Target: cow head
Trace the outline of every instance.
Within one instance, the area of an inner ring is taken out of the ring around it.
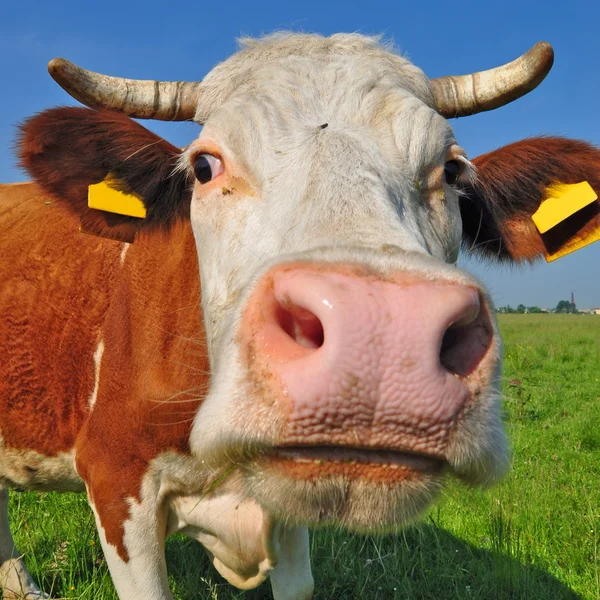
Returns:
[[[190,217],[198,248],[205,323],[212,372],[210,389],[195,419],[191,435],[191,449],[207,466],[224,471],[235,465],[247,493],[275,515],[297,522],[338,522],[355,529],[385,529],[407,522],[427,506],[448,472],[473,483],[493,482],[507,467],[507,449],[499,412],[499,340],[490,299],[479,282],[454,266],[463,240],[469,250],[504,260],[536,259],[544,248],[530,220],[550,183],[588,180],[599,190],[599,151],[583,143],[557,139],[531,139],[470,162],[445,118],[498,107],[533,89],[551,68],[551,50],[544,44],[499,71],[431,81],[416,67],[371,39],[356,35],[332,36],[284,35],[246,43],[243,50],[214,69],[203,82],[191,84],[123,81],[92,74],[63,61],[51,63],[51,73],[76,96],[90,106],[107,106],[133,116],[175,119],[194,118],[205,126],[200,136],[182,153],[124,116],[104,110],[58,109],[36,117],[23,127],[22,161],[38,181],[76,206],[90,227],[105,233],[169,225],[174,219]],[[83,188],[110,175],[121,187],[143,198],[149,215],[141,225],[125,218],[100,216],[82,207]]]

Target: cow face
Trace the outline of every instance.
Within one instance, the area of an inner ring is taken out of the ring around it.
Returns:
[[[248,492],[277,515],[304,521],[338,521],[357,528],[388,527],[410,519],[427,504],[448,469],[474,481],[492,481],[506,465],[506,446],[499,419],[497,382],[498,344],[490,303],[479,283],[454,267],[461,241],[460,186],[474,177],[472,168],[446,120],[432,108],[429,80],[411,64],[376,47],[371,41],[352,37],[325,51],[316,49],[308,56],[287,55],[289,39],[267,42],[273,57],[258,66],[252,56],[264,46],[252,46],[212,72],[207,82],[218,89],[247,63],[243,82],[206,120],[202,135],[187,149],[180,164],[195,179],[190,215],[198,248],[206,328],[214,385],[196,418],[191,440],[193,451],[211,464],[236,464],[244,475]]]
[[[337,522],[356,529],[389,529],[405,522],[427,507],[447,472],[474,483],[491,483],[506,469],[507,450],[499,413],[499,342],[491,304],[480,283],[454,266],[462,238],[476,252],[506,260],[536,259],[545,248],[530,220],[550,183],[587,181],[600,190],[600,161],[597,149],[580,142],[543,138],[523,141],[469,162],[441,113],[438,93],[419,69],[362,36],[285,36],[254,43],[215,69],[204,81],[193,109],[205,129],[183,153],[124,116],[103,110],[57,109],[32,118],[23,128],[21,159],[40,184],[68,202],[88,229],[117,237],[190,218],[196,236],[212,385],[195,418],[190,439],[192,451],[204,466],[219,473],[237,472],[246,492],[278,517],[297,522]],[[142,224],[125,217],[100,215],[85,208],[85,187],[110,175],[120,188],[138,194],[149,212]],[[172,116],[185,102],[184,88],[176,84],[177,102],[163,108],[159,98],[130,114]],[[582,231],[598,226],[598,210],[576,226]]]

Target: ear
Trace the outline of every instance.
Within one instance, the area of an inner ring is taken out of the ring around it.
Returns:
[[[177,148],[124,115],[110,111],[73,107],[46,110],[21,124],[17,147],[20,163],[43,189],[53,195],[72,211],[80,216],[82,230],[125,241],[132,241],[138,230],[170,227],[176,220],[189,218],[191,186],[187,173],[175,169],[181,151]],[[146,207],[146,218],[142,219],[90,209],[87,205],[88,186],[101,182],[107,178],[111,178],[111,185],[124,192],[138,197]]]
[[[540,137],[520,141],[474,159],[476,180],[464,186],[461,208],[464,247],[469,252],[500,260],[521,261],[533,261],[545,255],[548,260],[588,244],[600,237],[600,204],[597,199],[579,210],[563,207],[565,215],[570,215],[544,234],[540,234],[531,217],[552,192],[549,188],[558,184],[575,184],[587,181],[598,197],[600,193],[600,150],[585,142],[555,137]],[[564,202],[572,201],[569,195],[564,195]]]

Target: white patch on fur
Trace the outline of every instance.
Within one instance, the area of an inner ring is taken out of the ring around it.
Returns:
[[[99,388],[100,376],[100,372],[101,362],[105,347],[103,339],[101,339],[93,355],[95,375],[93,391],[88,402],[90,410],[94,407],[97,397]]]
[[[115,547],[107,542],[104,529],[99,519],[97,511],[90,499],[90,505],[95,515],[97,528],[101,543],[104,555],[106,559],[113,582],[120,598],[134,600],[142,600],[146,598],[154,600],[172,600],[171,596],[164,596],[157,595],[150,590],[150,594],[146,595],[147,591],[141,591],[132,572],[131,561],[127,563],[122,560]],[[143,579],[146,574],[142,572],[137,575]],[[151,565],[148,565],[147,569],[152,569]]]
[[[173,600],[169,590],[164,552],[164,538],[168,523],[178,523],[178,517],[171,513],[172,495],[176,491],[201,490],[202,484],[206,481],[207,473],[198,462],[189,457],[170,452],[162,455],[151,462],[141,484],[140,501],[128,497],[129,508],[129,517],[123,524],[123,542],[128,555],[128,561],[124,561],[119,555],[115,546],[108,543],[96,507],[90,502],[94,511],[102,545],[112,578],[120,598],[131,600]]]
[[[273,543],[274,523],[254,501],[242,498],[238,493],[224,491],[223,486],[218,485],[214,493],[174,498],[170,503],[171,510],[168,527],[168,533],[181,532],[199,542],[209,551],[214,566],[227,581],[240,589],[251,589],[262,583],[273,569],[277,561]]]
[[[126,255],[129,249],[131,244],[127,243],[123,243],[120,255],[120,264],[123,265],[126,257]]]
[[[131,518],[124,523],[124,542],[130,557],[129,563],[125,564],[112,549],[109,565],[114,562],[120,579],[126,570],[143,572],[150,564],[156,573],[161,573],[163,557],[160,553],[164,543],[152,533],[166,530],[166,535],[181,532],[198,541],[207,549],[216,568],[231,584],[241,589],[251,589],[260,584],[272,573],[274,587],[278,585],[280,590],[275,595],[276,600],[300,600],[311,597],[313,583],[310,567],[308,534],[305,528],[285,527],[275,521],[253,500],[245,498],[237,469],[224,476],[208,469],[192,458],[168,452],[152,460],[142,485],[141,502],[129,498]],[[139,583],[135,589],[127,588],[127,598],[150,597],[150,587],[146,585],[146,574],[143,594]],[[153,529],[158,505],[166,506],[166,526]],[[195,494],[181,494],[185,490],[197,489]],[[166,579],[159,584],[155,579],[155,586],[166,585]]]
[[[64,492],[69,491],[80,492],[85,489],[83,482],[75,470],[74,461],[74,451],[62,452],[50,457],[28,449],[16,449],[4,447],[0,438],[0,486],[13,487],[30,490],[41,491],[55,491]]]
[[[167,535],[180,532],[200,542],[207,550],[215,567],[228,582],[241,589],[250,589],[258,586],[270,575],[275,600],[304,600],[312,597],[313,581],[311,571],[308,532],[305,527],[285,527],[276,521],[253,500],[246,497],[238,471],[233,469],[225,476],[215,473],[199,493],[191,495],[179,495],[173,492],[194,472],[188,470],[192,463],[168,453],[153,461],[152,469],[161,471],[162,495],[168,491],[167,505],[169,509]],[[178,463],[179,467],[175,472],[171,466]],[[206,469],[197,481],[210,472]]]

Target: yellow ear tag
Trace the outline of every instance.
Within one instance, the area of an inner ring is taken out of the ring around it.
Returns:
[[[588,182],[585,181],[577,184],[556,184],[551,186],[546,189],[546,198],[541,204],[537,211],[531,216],[539,232],[543,234],[586,206],[597,200],[598,196]]]
[[[88,186],[88,205],[90,208],[132,217],[146,218],[146,208],[140,199],[133,195],[124,193],[117,190],[110,186],[110,180],[108,179],[100,183]]]
[[[584,247],[600,239],[600,205],[596,202],[598,196],[589,183],[585,181],[577,184],[554,184],[546,189],[546,198],[531,217],[538,230],[546,247],[546,261],[550,262]],[[597,226],[584,234],[580,232],[593,220],[597,220]]]

